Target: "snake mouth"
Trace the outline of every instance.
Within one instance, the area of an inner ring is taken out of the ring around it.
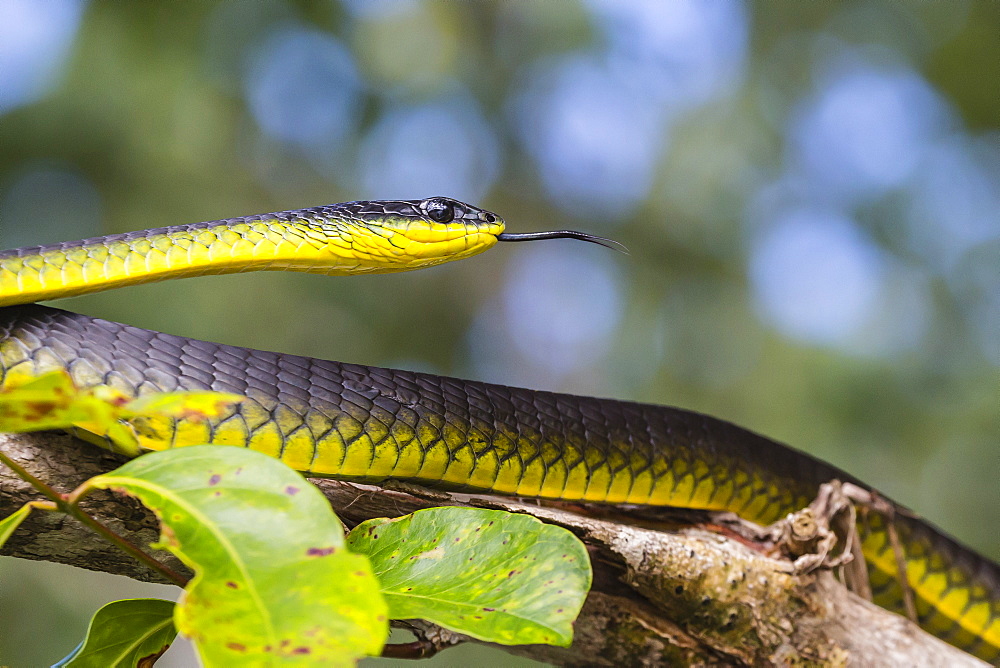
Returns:
[[[564,238],[581,240],[597,244],[629,255],[628,248],[618,241],[574,230],[558,230],[556,231],[549,231],[525,233],[514,233],[504,232],[496,235],[498,241],[511,242],[529,241]]]

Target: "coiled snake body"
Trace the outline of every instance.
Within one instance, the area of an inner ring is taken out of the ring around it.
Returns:
[[[209,389],[243,394],[249,399],[221,418],[199,422],[181,420],[135,426],[142,445],[149,449],[207,443],[240,445],[265,452],[308,474],[359,479],[397,478],[514,495],[613,503],[668,505],[733,511],[750,520],[767,524],[809,503],[822,483],[835,479],[862,483],[817,459],[720,420],[668,407],[536,391],[222,345],[149,331],[38,305],[31,302],[172,277],[266,269],[283,269],[335,274],[400,271],[472,256],[501,241],[564,236],[601,240],[570,232],[517,235],[504,232],[504,222],[496,215],[444,197],[419,201],[359,202],[114,235],[75,242],[0,252],[0,327],[0,381],[3,385],[55,369],[67,369],[79,386],[109,385],[130,395],[185,389]],[[921,625],[930,632],[988,661],[1000,661],[1000,568],[900,507],[893,517]],[[884,516],[870,512],[860,528],[876,603],[901,612],[903,597]],[[166,443],[147,434],[167,435]]]

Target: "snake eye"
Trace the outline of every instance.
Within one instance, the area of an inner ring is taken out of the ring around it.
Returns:
[[[424,208],[428,217],[432,220],[439,223],[446,223],[452,221],[455,215],[455,209],[453,204],[442,198],[433,198],[425,202]]]

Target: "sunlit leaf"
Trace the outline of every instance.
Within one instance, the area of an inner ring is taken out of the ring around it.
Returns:
[[[70,377],[65,371],[55,371],[26,381],[20,384],[9,385],[0,392],[0,431],[17,432],[69,427],[75,422],[96,418],[92,407],[79,400],[79,394]],[[110,414],[110,407],[105,407],[104,411]]]
[[[218,417],[230,409],[234,404],[246,400],[244,396],[229,393],[182,391],[180,392],[158,393],[149,394],[131,401],[125,406],[128,412],[138,415],[155,414],[190,420],[195,420]]]
[[[387,636],[387,610],[367,558],[346,551],[342,526],[319,491],[298,474],[271,457],[241,447],[197,446],[148,454],[88,483],[90,487],[109,488],[133,495],[156,512],[162,522],[160,546],[171,551],[196,572],[174,613],[178,630],[193,640],[206,666],[258,665],[263,666],[300,662],[304,665],[352,665],[360,655],[378,654]]]
[[[32,504],[25,504],[13,513],[0,521],[0,547],[2,547],[16,529],[24,520],[32,510]]]
[[[0,431],[15,432],[76,428],[111,439],[122,453],[133,455],[139,454],[138,442],[129,420],[151,416],[161,416],[194,420],[217,417],[245,398],[239,395],[213,392],[177,392],[152,394],[133,399],[110,387],[102,386],[81,389],[76,387],[68,373],[61,369],[36,377],[23,379],[18,383],[9,383],[0,393]]]
[[[173,619],[175,603],[159,599],[127,599],[108,603],[94,614],[83,642],[67,657],[55,664],[52,668],[148,668],[169,648],[176,635]]]
[[[592,574],[586,548],[570,531],[543,523],[533,517],[483,509],[463,508],[432,508],[394,520],[374,519],[357,526],[348,537],[349,548],[370,558],[394,619],[421,618],[483,640],[505,644],[571,644],[573,623],[589,590]]]

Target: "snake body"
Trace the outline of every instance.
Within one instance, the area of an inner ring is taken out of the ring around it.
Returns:
[[[862,484],[851,476],[808,455],[718,419],[676,408],[538,391],[227,346],[155,332],[38,305],[34,301],[170,277],[264,269],[287,269],[335,274],[396,271],[468,257],[510,238],[498,216],[453,200],[435,198],[419,201],[359,202],[218,221],[0,252],[0,311],[0,385],[65,368],[79,386],[109,385],[131,396],[163,391],[208,389],[240,394],[249,398],[222,417],[206,421],[146,419],[133,424],[142,446],[150,450],[204,443],[239,445],[265,452],[308,474],[362,480],[403,479],[464,489],[555,499],[676,506],[733,511],[754,522],[769,523],[810,503],[820,484],[835,479]],[[920,624],[930,632],[986,660],[1000,662],[1000,566],[971,551],[900,506],[891,518],[870,511],[860,528],[876,603],[902,612],[903,594],[887,529],[890,522],[896,527]]]

